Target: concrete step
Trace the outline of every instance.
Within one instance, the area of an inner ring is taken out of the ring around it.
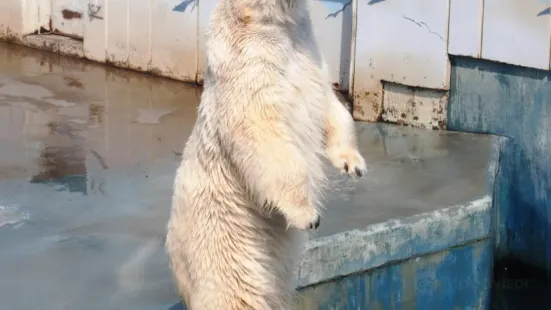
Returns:
[[[0,45],[0,249],[0,299],[5,309],[178,309],[178,300],[163,249],[163,242],[178,155],[193,125],[200,90],[180,83],[37,52]],[[492,193],[494,176],[498,165],[501,140],[491,136],[428,131],[382,124],[357,123],[361,151],[367,159],[370,170],[367,176],[359,181],[349,180],[334,173],[322,223],[306,247],[297,281],[300,309],[488,309],[492,254]]]
[[[329,198],[327,218],[320,227],[320,234],[310,241],[303,256],[298,280],[300,309],[489,309],[492,278],[493,240],[493,222],[492,199],[502,140],[494,136],[420,130],[383,124],[357,124],[357,130],[361,143],[361,150],[370,165],[370,172],[352,188],[336,193]]]

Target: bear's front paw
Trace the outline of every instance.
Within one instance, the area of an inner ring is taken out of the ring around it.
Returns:
[[[317,219],[314,223],[310,223],[309,227],[310,229],[314,229],[314,230],[318,228],[320,224],[320,218],[319,215]]]
[[[346,149],[344,150],[328,150],[328,156],[330,160],[337,170],[338,170],[342,173],[346,173],[360,177],[366,174],[367,170],[364,158],[356,149]]]
[[[289,226],[293,226],[301,230],[314,229],[314,230],[318,228],[320,224],[320,217],[316,209],[312,207],[296,207],[290,210],[286,210],[285,215],[287,222]]]

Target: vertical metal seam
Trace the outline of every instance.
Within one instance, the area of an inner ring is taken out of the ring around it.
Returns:
[[[354,105],[354,90],[356,59],[356,51],[357,29],[357,22],[358,0],[352,0],[352,20],[350,50],[349,75],[349,82],[348,80],[349,88],[349,95],[351,102],[352,108]]]
[[[479,41],[479,51],[477,57],[478,58],[482,58],[483,50],[484,27],[485,4],[485,0],[480,0],[480,8],[479,27],[480,34]]]
[[[149,0],[149,25],[148,42],[149,46],[148,47],[148,51],[149,55],[148,56],[147,71],[149,71],[152,69],[153,53],[153,39],[152,41],[153,34],[152,36],[153,28],[153,0]]]
[[[131,32],[130,21],[130,0],[126,0],[126,66],[130,68],[130,36]]]
[[[109,23],[109,16],[108,12],[109,8],[109,0],[104,0],[104,4],[105,8],[104,13],[104,19],[105,23],[104,28],[104,61],[108,60],[108,43]]]
[[[548,29],[549,41],[549,60],[548,67],[550,71],[551,69],[551,18],[548,19],[549,25]],[[551,8],[551,7],[549,8],[550,10]]]
[[[448,2],[447,19],[446,40],[446,44],[445,51],[447,57],[446,66],[446,82],[445,88],[449,91],[451,84],[451,63],[449,55],[450,36],[451,20],[451,13],[452,1],[454,0],[449,0]],[[446,103],[446,106],[448,106],[448,103]]]

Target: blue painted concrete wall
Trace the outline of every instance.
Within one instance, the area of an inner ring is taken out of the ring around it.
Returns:
[[[466,310],[479,309],[490,309],[490,299],[493,247],[491,239],[485,240],[425,256],[411,259],[363,273],[353,275],[311,287],[303,288],[298,297],[298,309],[343,310],[371,309],[382,310],[389,310],[416,309],[421,310],[434,309],[443,310],[462,309]]]
[[[455,58],[452,62],[451,86],[448,121],[449,129],[454,130],[496,134],[512,138],[504,146],[496,190],[498,194],[494,199],[498,212],[498,255],[512,257],[529,264],[551,271],[551,72],[525,68],[466,58]]]

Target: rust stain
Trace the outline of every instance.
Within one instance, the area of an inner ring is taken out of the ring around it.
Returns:
[[[67,20],[78,18],[76,19],[81,19],[82,17],[82,13],[70,10],[64,9],[61,12],[64,19],[69,19]]]
[[[354,95],[353,114],[355,120],[371,122],[377,122],[381,121],[382,110],[383,110],[379,92],[375,91],[371,92],[369,91],[360,92]]]
[[[88,116],[90,121],[96,123],[102,123],[103,120],[104,108],[105,107],[101,106],[91,103],[88,109]]]

